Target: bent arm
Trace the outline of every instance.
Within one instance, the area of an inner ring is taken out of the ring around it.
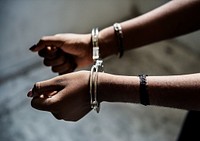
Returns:
[[[173,0],[158,8],[145,14],[127,21],[121,23],[122,28],[124,36],[124,44],[125,50],[128,50],[145,45],[163,40],[175,37],[192,32],[200,28],[200,0]],[[111,54],[117,53],[117,40],[114,33],[113,27],[112,26],[102,30],[100,33],[100,46],[103,53],[104,53],[104,57],[108,56]]]
[[[164,76],[148,76],[147,79],[148,90],[150,102],[150,105],[169,107],[181,109],[192,110],[200,110],[200,73],[195,73],[197,74],[180,75]],[[140,103],[139,94],[139,78],[136,76],[123,76],[107,74],[103,73],[99,73],[99,83],[98,81],[99,87],[98,85],[99,99],[100,101],[117,102],[121,102]]]

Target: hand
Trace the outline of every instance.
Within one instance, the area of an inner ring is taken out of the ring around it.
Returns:
[[[39,110],[49,111],[50,112],[58,119],[62,119],[68,121],[76,121],[80,119],[88,113],[91,109],[90,105],[89,84],[89,72],[87,71],[78,71],[80,72],[76,72],[59,76],[56,77],[45,81],[39,82],[36,83],[31,91],[29,91],[28,96],[33,98],[31,102],[32,106],[33,107]]]
[[[38,54],[42,57],[44,57],[44,64],[47,66],[51,66],[53,72],[57,72],[60,74],[62,74],[74,71],[77,68],[85,67],[93,63],[92,56],[92,46],[90,42],[91,42],[91,35],[89,34],[57,34],[53,36],[46,36],[40,39],[40,40],[37,44],[30,48],[31,51],[38,52]]]

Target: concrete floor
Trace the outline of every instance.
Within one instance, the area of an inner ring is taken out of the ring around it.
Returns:
[[[0,55],[0,108],[0,141],[36,141],[40,140],[57,141],[77,141],[84,140],[91,141],[95,140],[98,141],[102,140],[107,141],[128,141],[132,140],[143,141],[176,141],[187,111],[183,110],[169,108],[150,106],[146,107],[141,105],[116,103],[103,103],[99,115],[92,111],[82,119],[75,123],[56,120],[50,113],[36,110],[30,106],[31,99],[26,97],[28,90],[32,87],[35,82],[56,76],[56,74],[51,73],[50,68],[47,68],[42,65],[42,59],[28,50],[31,45],[38,41],[41,36],[63,32],[88,32],[94,24],[102,27],[120,20],[122,18],[114,18],[118,10],[110,6],[114,1],[109,1],[107,6],[104,1],[93,1],[87,0],[85,4],[80,1],[60,1],[55,3],[55,1],[30,1],[20,0],[18,1],[12,1],[1,2],[0,23],[0,46],[1,50]],[[200,68],[199,62],[200,54],[181,42],[174,40],[168,40],[131,51],[125,53],[124,57],[121,60],[114,56],[105,61],[105,72],[110,73],[124,75],[137,75],[141,73],[145,73],[151,75],[161,75],[182,74],[199,72]],[[133,1],[127,1],[127,3],[118,1],[114,3],[114,7],[120,7],[125,10],[121,13],[121,17],[129,17],[131,12],[133,15]],[[92,9],[88,4],[105,5],[102,13],[101,8],[97,8],[96,14],[103,15],[108,14],[100,19],[105,18],[106,23],[98,19],[94,21],[90,20],[96,17],[91,13]],[[110,17],[113,17],[111,21]]]

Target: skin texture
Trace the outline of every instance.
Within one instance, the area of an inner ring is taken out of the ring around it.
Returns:
[[[28,96],[33,97],[32,102],[32,106],[37,109],[51,112],[57,119],[63,119],[69,121],[76,121],[80,119],[85,115],[91,110],[90,106],[89,87],[89,76],[90,72],[86,71],[80,71],[71,73],[55,77],[49,80],[44,81],[36,83],[33,88],[28,94]],[[150,105],[169,107],[190,110],[200,110],[200,73],[185,75],[163,76],[147,76],[149,99],[150,97]],[[139,79],[137,76],[133,76],[113,75],[105,73],[98,73],[98,101],[101,102],[105,101],[110,102],[121,102],[136,103],[140,103],[139,94]]]
[[[37,44],[30,48],[31,51],[36,52],[42,57],[44,58],[44,65],[52,67],[52,71],[60,74],[64,74],[48,80],[36,83],[28,93],[28,96],[33,98],[31,103],[33,107],[37,109],[51,112],[57,119],[62,119],[68,121],[76,121],[80,119],[90,111],[89,78],[90,71],[82,71],[72,72],[77,68],[87,67],[93,63],[92,56],[91,34],[71,34],[67,33],[65,34],[60,34],[42,37]],[[175,37],[195,31],[200,28],[200,0],[173,0],[158,8],[136,18],[120,23],[122,27],[124,38],[124,50],[126,51],[140,47],[144,45]],[[189,110],[200,110],[200,73],[195,74],[166,76],[148,76],[147,79],[148,91],[151,105],[170,107]],[[140,103],[139,88],[139,80],[138,76],[127,76],[113,75],[105,73],[98,73],[98,101],[139,103]],[[104,58],[118,53],[118,44],[116,36],[112,25],[100,31],[99,36],[99,44],[101,57]]]
[[[89,77],[89,73],[88,73],[81,71],[80,72],[76,72],[74,73],[56,77],[52,79],[36,83],[34,86],[33,90],[29,92],[28,96],[33,96],[34,94],[34,97],[31,103],[33,107],[37,109],[51,112],[57,119],[62,119],[70,121],[76,121],[81,118],[91,110],[89,100],[90,99],[89,94],[89,89],[88,85]]]
[[[30,50],[34,52],[38,52],[39,56],[43,57],[44,59],[44,65],[52,67],[52,71],[61,74],[68,73],[73,71],[77,68],[85,67],[86,66],[93,63],[92,56],[92,46],[90,42],[91,38],[91,34],[71,34],[67,33],[65,34],[57,34],[53,36],[46,36],[42,37],[38,43],[30,48]]]

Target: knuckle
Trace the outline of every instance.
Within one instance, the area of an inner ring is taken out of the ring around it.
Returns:
[[[43,51],[39,51],[38,54],[40,57],[44,57],[44,52]]]
[[[33,98],[31,102],[31,106],[36,109],[46,111],[51,111],[56,108],[54,106],[51,102],[51,101],[46,100],[48,101],[46,101],[39,98]]]
[[[42,42],[46,41],[48,37],[47,36],[43,36],[40,40],[40,42]]]
[[[51,66],[51,62],[50,64],[49,60],[45,59],[44,58],[43,63],[45,66]]]
[[[39,93],[41,85],[40,82],[36,82],[33,87],[33,93]]]
[[[54,73],[58,72],[58,71],[57,67],[53,67],[51,68],[52,72],[56,72]]]
[[[64,64],[66,62],[66,58],[63,56],[61,56],[58,60],[60,64]]]
[[[62,66],[64,65],[58,65],[56,66],[52,66],[52,71],[55,72],[59,72],[57,73],[62,72],[64,72],[62,71],[66,69],[67,68]]]
[[[42,109],[40,105],[39,106],[38,101],[37,103],[35,98],[34,97],[31,101],[31,105],[33,108],[41,110]]]
[[[36,89],[40,89],[40,85],[41,87],[40,82],[36,82],[34,85],[35,90]]]
[[[63,63],[67,62],[67,59],[64,55],[60,57],[60,61]]]
[[[31,101],[31,105],[34,109],[35,108],[37,107],[34,101],[34,99],[32,99]]]
[[[54,117],[58,120],[62,120],[63,119],[61,115],[59,114],[52,113]]]
[[[61,87],[64,86],[63,82],[64,84],[64,79],[62,77],[58,76],[57,77],[56,76],[54,80],[54,84],[56,84],[56,85]]]

